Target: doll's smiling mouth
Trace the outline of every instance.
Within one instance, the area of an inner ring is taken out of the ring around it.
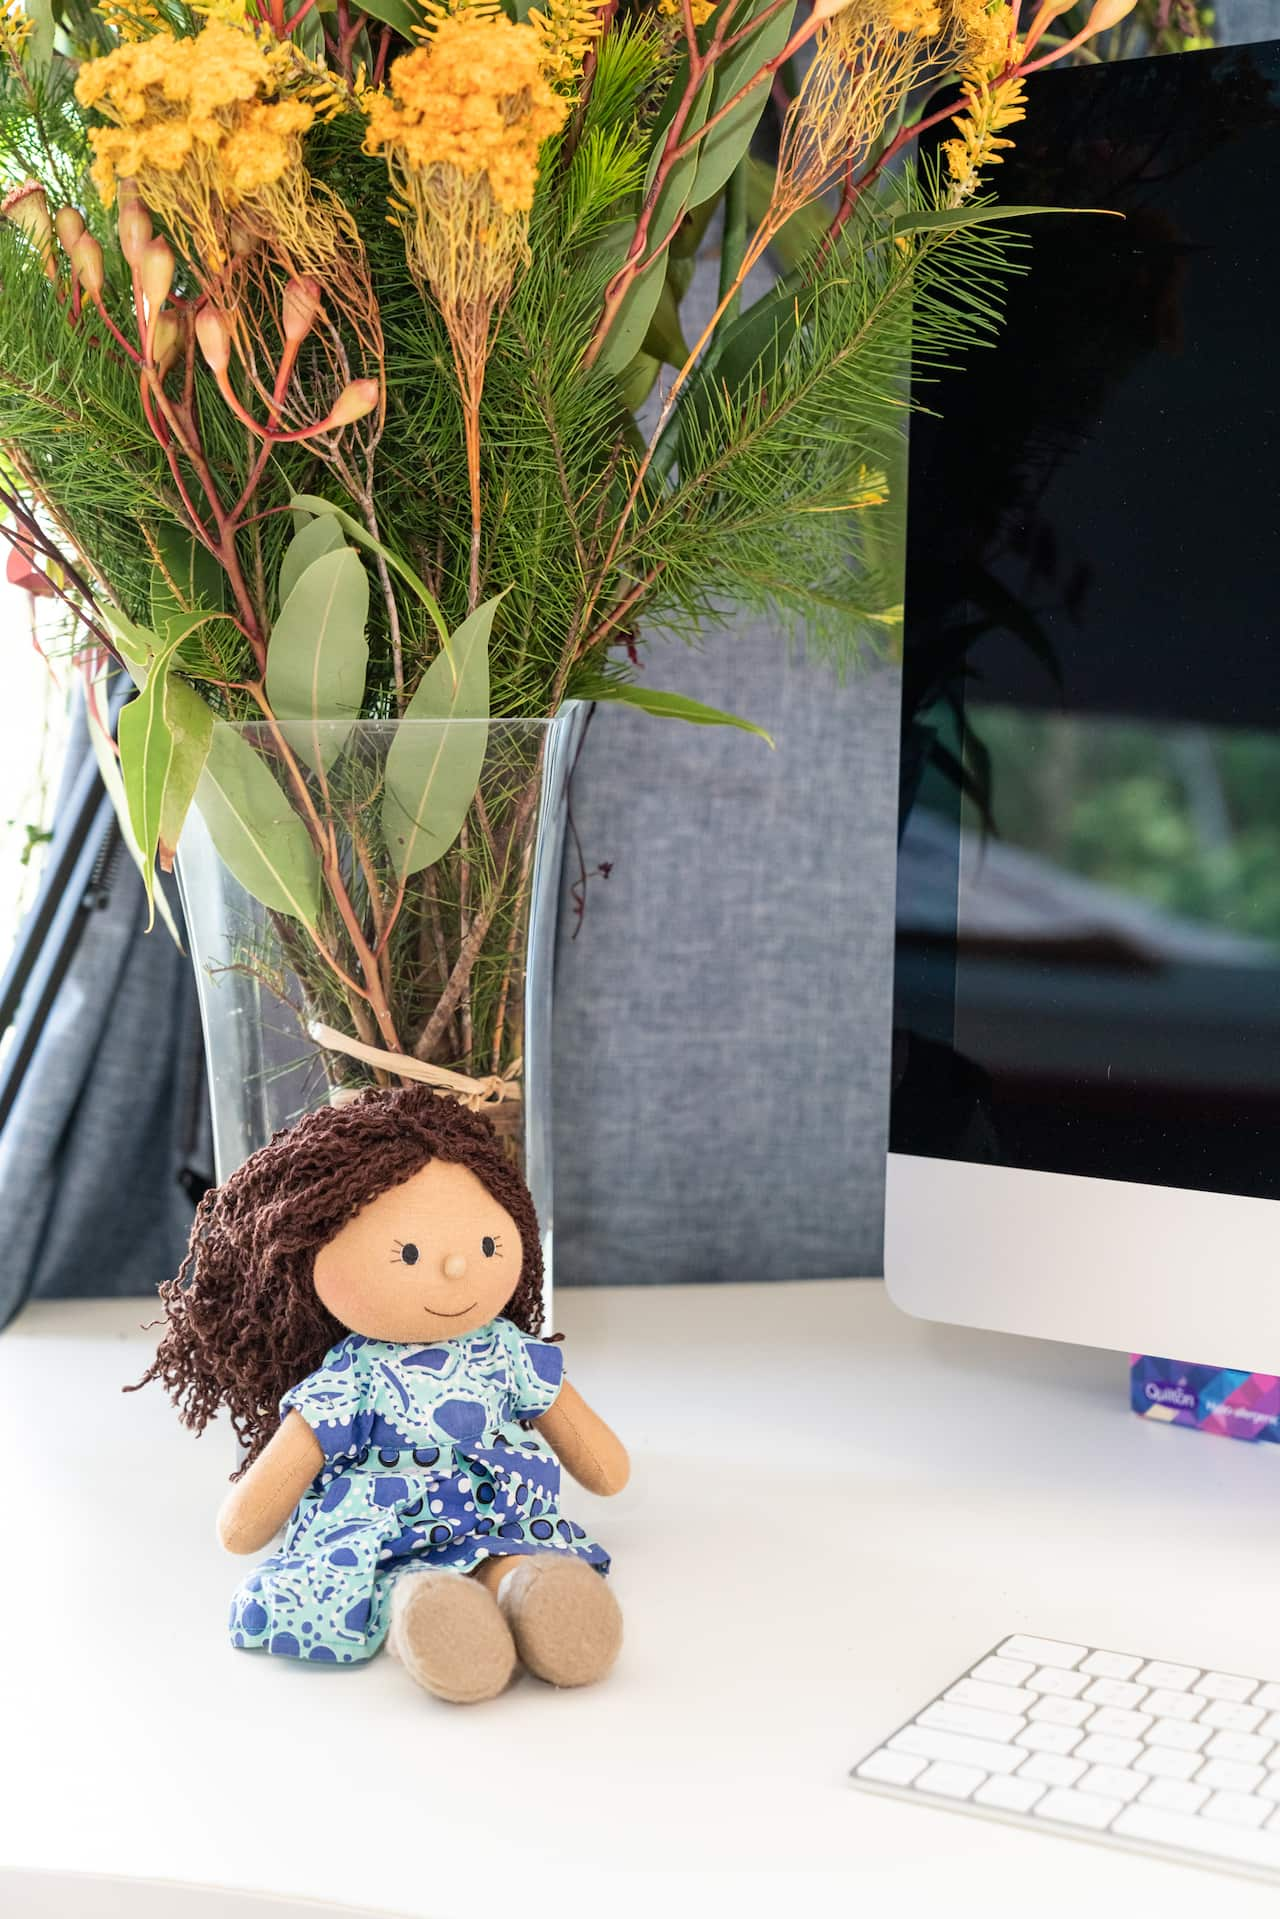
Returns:
[[[472,1302],[469,1306],[456,1312],[446,1313],[430,1307],[424,1308],[428,1313],[435,1317],[454,1318],[463,1316],[475,1308],[476,1302]]]

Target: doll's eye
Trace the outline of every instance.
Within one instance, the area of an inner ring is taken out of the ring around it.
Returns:
[[[395,1242],[395,1249],[392,1256],[393,1263],[415,1264],[419,1257],[419,1250],[415,1243],[409,1242]]]
[[[499,1242],[493,1236],[485,1235],[481,1243],[481,1249],[485,1258],[492,1258],[498,1250]]]

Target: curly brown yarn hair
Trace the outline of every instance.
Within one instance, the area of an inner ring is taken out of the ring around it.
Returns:
[[[161,1290],[167,1323],[155,1360],[137,1386],[159,1380],[187,1425],[199,1433],[223,1407],[248,1454],[241,1472],[256,1458],[278,1427],[280,1398],[314,1369],[347,1330],[322,1304],[313,1286],[314,1257],[358,1211],[436,1159],[467,1166],[516,1223],[522,1246],[521,1276],[503,1314],[523,1331],[536,1336],[543,1328],[543,1267],[538,1224],[529,1190],[486,1119],[422,1086],[368,1092],[347,1105],[317,1109],[280,1133],[199,1203],[183,1267]]]

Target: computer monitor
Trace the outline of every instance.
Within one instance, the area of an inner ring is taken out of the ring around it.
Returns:
[[[1115,209],[1124,219],[1055,215],[1030,220],[999,343],[918,392],[911,437],[892,1102],[885,1260],[891,1296],[923,1317],[1280,1374],[1280,271],[1275,210],[1280,188],[1280,42],[1039,74],[998,185],[1007,204]]]

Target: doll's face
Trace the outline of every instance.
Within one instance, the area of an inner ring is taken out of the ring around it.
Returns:
[[[366,1204],[315,1257],[314,1286],[323,1304],[347,1329],[383,1341],[424,1343],[459,1336],[482,1326],[501,1312],[519,1283],[523,1247],[514,1221],[468,1167],[438,1160]]]

